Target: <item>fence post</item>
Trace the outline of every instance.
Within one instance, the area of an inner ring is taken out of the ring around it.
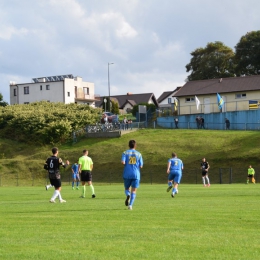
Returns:
[[[222,170],[223,169],[219,168],[219,172],[220,184],[222,184]]]
[[[230,184],[232,184],[232,168],[230,168]]]
[[[19,184],[18,180],[19,176],[17,172],[17,178],[16,176],[17,180],[17,186],[19,186]]]

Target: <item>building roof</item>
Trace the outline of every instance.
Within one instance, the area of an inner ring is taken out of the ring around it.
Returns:
[[[178,91],[181,87],[177,87],[175,90],[171,91],[169,91],[163,92],[157,100],[158,104],[159,103],[166,99],[166,98],[171,96],[171,98],[173,94]]]
[[[223,93],[238,92],[249,91],[260,90],[260,75],[253,76],[237,77],[223,78],[204,80],[200,80],[190,81],[185,84],[175,95],[177,97],[185,96],[200,95]]]
[[[117,100],[120,109],[122,109],[126,103],[128,103],[132,105],[143,103],[148,103],[151,98],[156,107],[158,107],[158,103],[153,93],[149,93],[135,94],[128,93],[125,95],[110,96],[110,99],[113,100]],[[96,102],[96,107],[100,107],[102,105],[104,96],[99,98],[102,99],[98,102]]]

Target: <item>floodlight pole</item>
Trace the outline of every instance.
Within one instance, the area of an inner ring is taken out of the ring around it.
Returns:
[[[111,111],[110,104],[111,106],[110,97],[110,79],[109,66],[115,63],[108,63],[108,85],[109,99],[109,112],[111,112]]]

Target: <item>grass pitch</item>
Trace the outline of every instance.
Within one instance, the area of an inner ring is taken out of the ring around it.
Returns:
[[[260,252],[259,235],[259,220],[260,210],[259,206],[260,188],[259,184],[251,184],[213,185],[209,188],[201,185],[188,185],[184,184],[179,186],[179,194],[173,198],[166,191],[167,185],[146,185],[142,184],[138,190],[137,197],[132,211],[127,210],[124,204],[125,197],[123,185],[95,185],[96,199],[91,199],[90,189],[86,188],[88,196],[84,199],[80,199],[81,191],[73,190],[68,186],[62,186],[62,196],[68,202],[63,204],[50,204],[49,200],[53,193],[53,189],[46,191],[44,187],[0,187],[0,212],[1,218],[0,259],[121,259],[243,259],[259,259]]]

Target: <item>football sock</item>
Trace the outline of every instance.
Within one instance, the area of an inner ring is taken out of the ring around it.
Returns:
[[[57,197],[59,193],[59,191],[57,190],[55,190],[52,197],[51,196],[51,200],[55,200]]]
[[[130,196],[130,191],[129,190],[125,190],[125,194],[126,196]]]
[[[94,187],[91,183],[90,188],[93,196],[94,193],[95,195]]]
[[[210,184],[208,176],[205,177],[207,181],[207,184]]]
[[[59,190],[58,192],[58,196],[59,200],[62,200],[61,194]]]
[[[168,182],[168,186],[171,187],[172,186],[172,182]]]
[[[53,186],[50,184],[45,186],[47,186],[47,190],[48,189]]]
[[[172,191],[175,195],[177,189],[175,188],[174,187]]]
[[[247,180],[247,185],[249,182],[249,180]]]
[[[72,187],[74,187],[74,180],[72,183]]]
[[[131,193],[131,196],[129,206],[132,206],[136,197],[136,193]]]
[[[206,178],[202,177],[202,181],[205,186],[205,179]]]
[[[82,194],[84,198],[85,196],[85,192],[86,188],[84,184],[82,188]]]
[[[76,183],[77,187],[79,187],[79,182]]]

